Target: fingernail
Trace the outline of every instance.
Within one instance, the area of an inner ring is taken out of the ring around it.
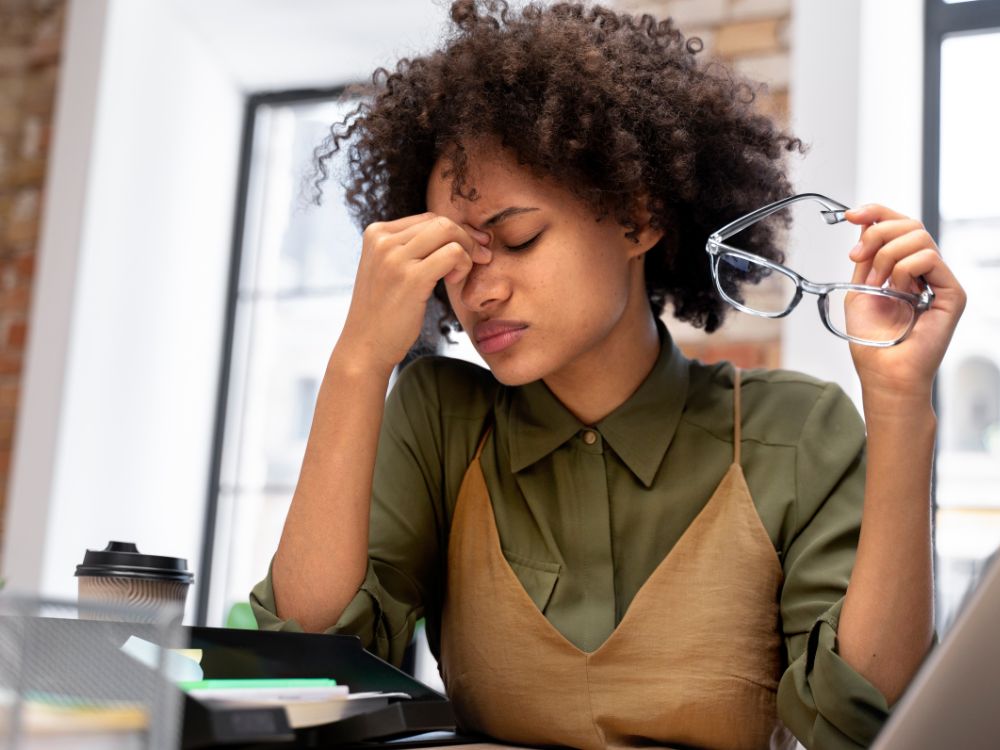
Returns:
[[[488,247],[480,244],[477,250],[477,255],[481,263],[486,263],[490,262],[492,258],[492,254]]]
[[[860,240],[850,251],[849,256],[853,259],[857,259],[858,255],[863,248],[863,244]]]
[[[476,240],[481,244],[488,245],[490,241],[490,236],[488,233],[482,232],[478,230],[471,230],[471,233]]]

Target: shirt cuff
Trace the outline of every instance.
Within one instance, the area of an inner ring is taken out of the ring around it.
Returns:
[[[335,624],[322,632],[326,634],[346,634],[359,636],[364,646],[378,652],[378,648],[371,648],[376,641],[377,624],[381,612],[378,582],[371,562],[369,560],[365,578],[359,589]],[[249,596],[250,605],[260,630],[284,632],[303,632],[301,625],[294,619],[282,619],[277,615],[272,580],[273,559],[269,564],[266,577],[254,586]]]
[[[890,709],[883,694],[839,656],[837,645],[837,632],[843,601],[842,597],[815,622],[808,636],[806,652],[790,666],[779,687],[778,704],[787,708],[795,706],[796,721],[787,716],[785,721],[805,745],[813,750],[842,750],[867,747],[872,743],[888,717]]]

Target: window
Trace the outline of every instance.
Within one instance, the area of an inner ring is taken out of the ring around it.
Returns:
[[[957,3],[926,1],[924,218],[929,229],[939,238],[941,248],[968,293],[968,304],[939,374],[936,396],[940,427],[935,480],[936,513],[937,619],[939,633],[945,631],[1000,543],[1000,344],[995,333],[1000,323],[1000,311],[995,302],[1000,284],[1000,203],[993,183],[1000,170],[1000,145],[995,136],[996,121],[1000,120],[1000,101],[982,89],[983,73],[1000,69],[1000,2],[993,0]]]
[[[342,90],[257,96],[249,99],[241,179],[242,191],[235,235],[230,320],[229,366],[220,386],[221,415],[217,431],[217,475],[210,489],[205,561],[197,621],[220,626],[234,603],[245,602],[252,586],[265,574],[268,557],[275,550],[298,477],[321,377],[345,321],[362,240],[343,204],[335,179],[327,184],[328,197],[319,208],[309,204],[302,187],[315,148],[331,127],[357,105],[355,101],[337,102]]]

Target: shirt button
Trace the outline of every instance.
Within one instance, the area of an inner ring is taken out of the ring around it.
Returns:
[[[590,430],[586,430],[583,434],[583,441],[588,445],[594,445],[597,441],[597,435],[594,431]]]

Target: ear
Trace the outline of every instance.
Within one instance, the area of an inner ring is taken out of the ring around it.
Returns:
[[[648,210],[648,194],[642,193],[636,203],[632,215],[637,224],[638,234],[637,233],[638,244],[630,243],[629,252],[629,258],[641,257],[660,241],[666,232],[662,229],[655,229],[650,226],[652,216]]]

